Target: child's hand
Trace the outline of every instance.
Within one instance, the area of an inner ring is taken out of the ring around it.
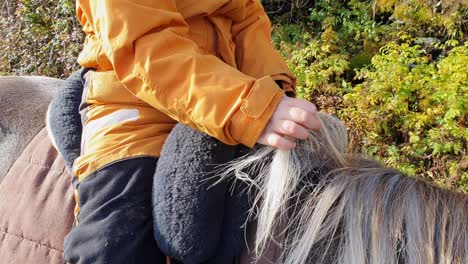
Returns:
[[[286,96],[284,96],[258,140],[257,143],[268,145],[285,150],[293,149],[296,146],[295,139],[305,139],[309,136],[308,129],[316,130],[320,129],[320,123],[316,115],[317,111],[316,107],[314,104],[302,99],[291,98]]]

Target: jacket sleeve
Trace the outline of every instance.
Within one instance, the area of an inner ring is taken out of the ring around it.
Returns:
[[[233,22],[232,33],[234,37],[234,42],[236,46],[236,63],[240,71],[250,76],[257,78],[268,75],[272,77],[276,82],[281,84],[284,91],[296,94],[295,88],[296,78],[290,70],[282,57],[274,48],[272,44],[271,33],[271,23],[259,0],[247,0],[244,19]]]
[[[240,143],[250,147],[254,145],[280,101],[284,93],[269,75],[257,79],[229,66],[216,57],[202,52],[194,41],[187,38],[188,27],[183,17],[177,10],[174,0],[78,0],[78,18],[82,24],[91,23],[94,32],[102,44],[102,48],[109,59],[119,80],[136,96],[179,122],[195,128],[231,145]]]

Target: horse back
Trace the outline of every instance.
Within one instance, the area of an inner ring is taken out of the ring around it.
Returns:
[[[0,184],[9,169],[35,135],[45,126],[45,118],[48,106],[62,81],[54,78],[35,76],[14,76],[10,77],[0,77],[0,177]]]

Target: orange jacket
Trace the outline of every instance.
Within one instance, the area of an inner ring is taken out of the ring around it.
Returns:
[[[140,155],[159,155],[164,140],[176,122],[181,122],[217,138],[227,144],[243,144],[252,148],[284,94],[278,83],[287,91],[294,92],[295,79],[282,58],[272,47],[270,22],[258,0],[77,0],[77,16],[86,34],[86,41],[78,60],[80,65],[97,69],[92,74],[86,100],[89,104],[85,126],[83,155],[75,162],[75,174],[85,175],[115,160]],[[117,117],[118,122],[101,122],[105,116]]]

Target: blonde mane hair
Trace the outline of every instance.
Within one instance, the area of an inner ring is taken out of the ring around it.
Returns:
[[[282,255],[274,263],[296,264],[313,263],[361,264],[365,263],[386,264],[409,263],[439,263],[443,264],[468,263],[468,196],[458,192],[441,188],[418,178],[405,176],[395,170],[386,168],[374,161],[345,153],[347,141],[345,126],[336,118],[325,114],[318,114],[323,125],[319,132],[311,132],[307,140],[299,142],[294,151],[282,151],[269,147],[265,147],[231,162],[221,173],[222,178],[233,176],[247,183],[255,193],[250,218],[257,220],[257,228],[254,246],[255,255],[260,258],[270,243],[275,243],[281,249]],[[282,234],[284,241],[275,241],[276,234]]]

